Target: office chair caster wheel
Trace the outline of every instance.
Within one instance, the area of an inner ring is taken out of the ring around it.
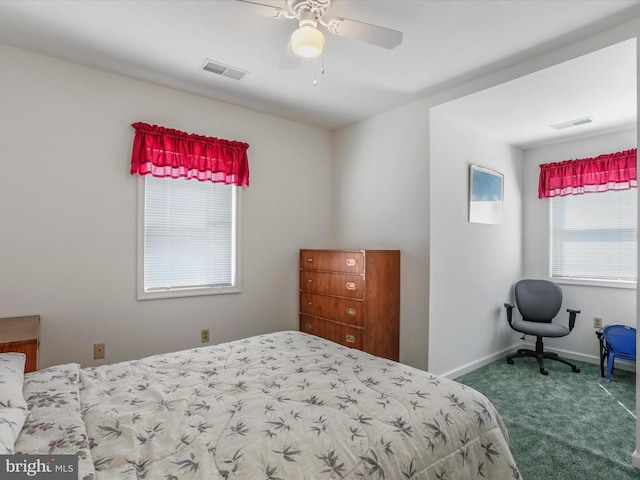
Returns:
[[[543,368],[540,368],[540,373],[543,375],[548,375],[549,373],[548,371]]]
[[[508,364],[513,365],[514,363],[513,359],[508,358],[507,360],[506,360]]]
[[[576,366],[572,366],[572,371],[576,373],[580,373],[580,368]]]

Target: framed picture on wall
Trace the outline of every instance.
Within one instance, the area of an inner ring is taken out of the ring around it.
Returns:
[[[503,176],[501,173],[476,165],[470,165],[469,212],[469,222],[473,223],[492,224],[502,224],[503,220],[503,199],[504,193]]]

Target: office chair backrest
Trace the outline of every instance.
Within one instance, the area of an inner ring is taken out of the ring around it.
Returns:
[[[516,304],[524,320],[529,321],[550,323],[558,313],[561,307],[563,297],[561,288],[551,281],[536,279],[525,279],[517,282],[515,286],[515,292]]]

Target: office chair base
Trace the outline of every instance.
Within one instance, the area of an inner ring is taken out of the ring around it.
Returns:
[[[514,364],[513,359],[521,357],[533,357],[537,359],[539,367],[540,373],[547,376],[549,372],[544,367],[544,359],[548,359],[558,361],[571,367],[573,372],[579,373],[580,369],[574,364],[560,357],[557,353],[543,351],[543,347],[541,338],[538,338],[536,345],[536,350],[524,349],[518,349],[516,353],[511,354],[507,356],[507,364]]]

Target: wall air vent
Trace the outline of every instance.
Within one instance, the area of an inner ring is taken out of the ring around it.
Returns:
[[[549,127],[557,130],[561,130],[567,128],[588,124],[593,122],[593,117],[585,117],[565,122],[553,125]]]
[[[203,70],[223,76],[239,80],[241,79],[250,72],[217,62],[207,59],[204,63],[202,67]]]

